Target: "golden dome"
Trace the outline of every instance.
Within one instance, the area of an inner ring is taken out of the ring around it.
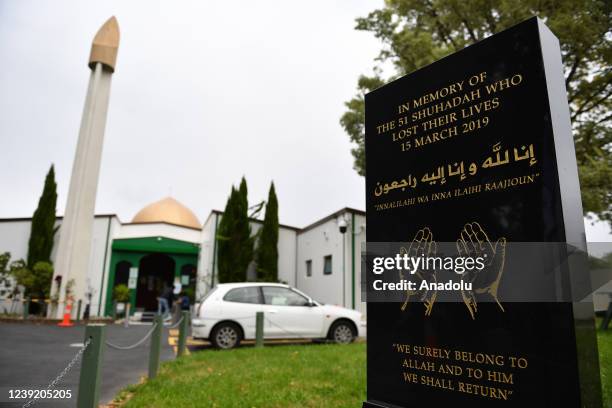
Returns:
[[[145,207],[134,216],[132,223],[148,223],[163,222],[192,228],[201,229],[201,225],[198,219],[192,211],[171,197],[168,197],[153,203]]]

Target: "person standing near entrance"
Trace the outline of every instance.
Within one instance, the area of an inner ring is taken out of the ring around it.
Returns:
[[[158,305],[158,314],[164,317],[170,312],[169,305],[172,300],[172,288],[165,284],[164,283],[164,288],[161,293],[159,297],[157,297]]]
[[[185,292],[181,292],[178,302],[180,306],[180,310],[183,311],[189,311],[190,309],[190,300],[188,296]]]

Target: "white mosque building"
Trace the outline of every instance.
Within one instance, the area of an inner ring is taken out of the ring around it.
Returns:
[[[131,287],[131,311],[146,312],[157,309],[156,298],[166,284],[180,283],[185,293],[193,293],[197,299],[217,283],[216,234],[223,212],[213,210],[202,224],[192,211],[173,198],[168,197],[144,207],[128,222],[123,222],[114,214],[95,215],[88,270],[71,276],[82,281],[75,288],[82,288],[80,293],[73,293],[75,300],[81,300],[84,306],[87,302],[87,294],[91,293],[90,316],[108,316],[112,314],[113,301],[112,297],[113,289],[117,284],[126,284]],[[361,301],[360,279],[361,249],[365,239],[365,212],[345,207],[303,228],[280,224],[278,247],[278,276],[279,280],[299,289],[321,302],[345,306],[365,312],[365,303]],[[0,253],[10,252],[13,260],[26,258],[32,218],[0,218]],[[57,223],[59,227],[52,257],[54,261],[63,218],[58,217]],[[261,227],[262,221],[251,219],[251,227],[253,234]]]

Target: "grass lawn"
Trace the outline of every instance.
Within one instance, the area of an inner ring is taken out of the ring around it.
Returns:
[[[345,346],[333,345],[306,345],[265,347],[261,349],[248,347],[230,351],[219,351],[211,350],[194,353],[190,356],[172,362],[164,363],[157,378],[141,385],[129,387],[123,394],[132,394],[124,408],[148,407],[193,406],[204,407],[352,407],[359,408],[365,397],[365,343]],[[602,381],[604,392],[604,407],[612,408],[612,329],[605,332],[598,331]]]
[[[301,345],[264,347],[260,349],[249,347],[228,351],[206,350],[162,365],[160,374],[153,380],[129,389],[135,392],[126,404],[125,408],[146,407],[271,407],[360,407],[365,397],[365,343],[347,345]]]
[[[605,332],[598,330],[598,344],[600,360],[601,381],[602,383],[604,403],[604,407],[612,408],[612,327]],[[597,328],[600,324],[600,320],[597,321]]]

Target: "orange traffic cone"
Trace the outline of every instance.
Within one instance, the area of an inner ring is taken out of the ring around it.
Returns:
[[[58,326],[63,327],[70,327],[74,325],[71,321],[71,312],[72,304],[71,302],[66,304],[65,312],[63,316],[63,321],[58,324]]]

